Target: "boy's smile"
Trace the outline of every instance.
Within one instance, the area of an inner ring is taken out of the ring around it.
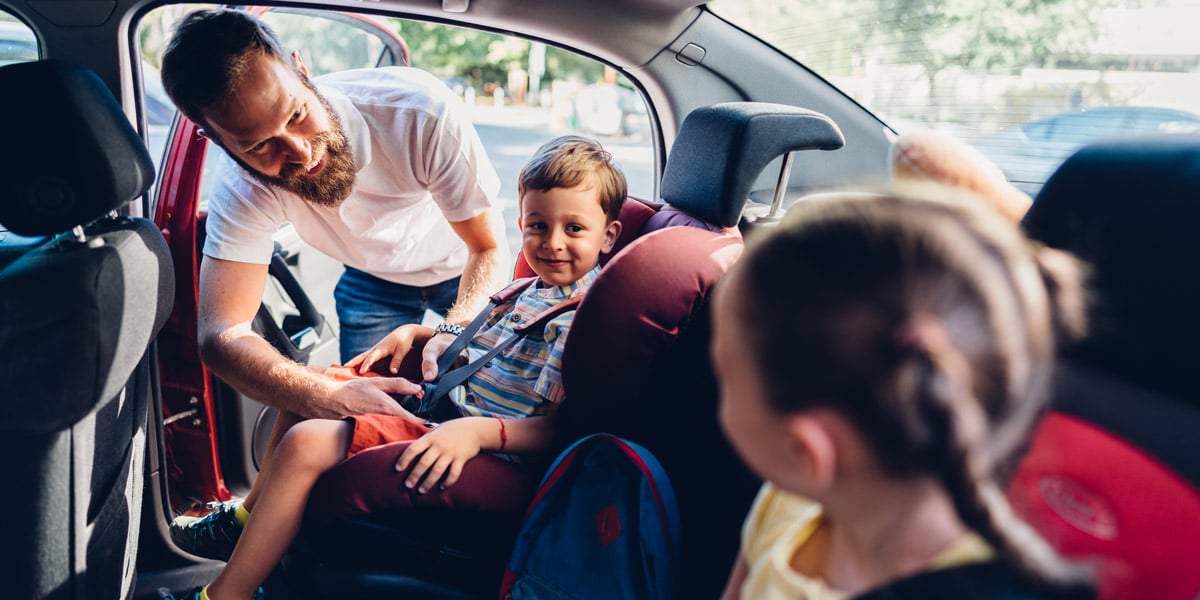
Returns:
[[[574,283],[597,265],[600,253],[610,251],[620,231],[620,222],[608,223],[596,188],[589,181],[572,188],[557,187],[546,190],[525,190],[521,196],[522,253],[530,267],[549,285],[560,286]]]

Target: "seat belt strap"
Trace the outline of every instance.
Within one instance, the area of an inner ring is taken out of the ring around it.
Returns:
[[[500,341],[488,352],[479,358],[461,367],[447,371],[451,364],[495,308],[496,304],[492,303],[475,319],[443,354],[438,361],[439,373],[438,380],[431,385],[426,384],[426,397],[421,400],[424,406],[435,407],[454,388],[464,383],[468,378],[519,339],[534,331],[539,331],[552,319],[566,312],[576,309],[582,300],[582,296],[576,296],[565,300],[541,313],[530,321],[514,329],[514,334]]]

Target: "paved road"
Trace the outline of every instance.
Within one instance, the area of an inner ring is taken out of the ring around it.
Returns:
[[[539,146],[557,136],[572,133],[586,135],[556,124],[553,115],[547,109],[506,107],[502,109],[479,106],[473,108],[476,127],[501,180],[500,198],[503,205],[509,242],[514,258],[520,247],[520,236],[516,226],[517,212],[517,179],[521,168]],[[653,148],[647,136],[635,134],[631,136],[594,136],[614,157],[628,179],[630,195],[652,199],[654,190]]]

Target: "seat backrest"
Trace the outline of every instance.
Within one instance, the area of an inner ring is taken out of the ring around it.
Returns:
[[[12,457],[6,481],[12,492],[0,496],[0,513],[14,516],[5,528],[6,598],[126,598],[131,590],[140,511],[150,375],[145,356],[149,344],[165,320],[173,297],[173,278],[164,238],[151,221],[108,215],[144,193],[153,181],[154,169],[144,145],[104,83],[88,69],[58,60],[0,66],[0,127],[12,142],[0,146],[0,223],[19,235],[46,237],[0,270],[0,455]]]
[[[760,103],[728,103],[697,109],[684,120],[663,173],[663,200],[647,218],[638,235],[608,262],[580,305],[564,350],[563,377],[566,399],[555,419],[564,444],[591,433],[608,432],[646,446],[661,461],[676,490],[683,528],[683,575],[679,598],[718,597],[738,547],[738,532],[758,484],[727,444],[716,421],[717,389],[709,358],[709,298],[714,285],[742,252],[742,239],[736,227],[754,181],[770,161],[790,151],[841,146],[841,133],[826,116],[793,107]]]
[[[1200,279],[1193,275],[1200,252],[1200,205],[1194,201],[1200,185],[1200,140],[1192,135],[1119,140],[1089,146],[1070,157],[1048,181],[1022,223],[1033,238],[1072,252],[1088,263],[1094,299],[1089,311],[1091,333],[1079,344],[1067,350],[1057,383],[1054,410],[1037,431],[1031,450],[1020,465],[1009,490],[1016,508],[1065,554],[1097,564],[1102,598],[1194,599],[1200,594],[1200,573],[1193,565],[1200,552],[1200,455],[1195,451],[1194,434],[1200,427],[1200,396],[1195,392],[1193,347],[1200,338]]]

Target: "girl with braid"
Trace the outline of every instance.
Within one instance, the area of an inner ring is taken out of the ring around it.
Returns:
[[[1059,559],[1050,547],[1011,512],[998,480],[1023,446],[1046,403],[1057,344],[1084,332],[1079,269],[1071,256],[1030,242],[1002,216],[976,200],[952,202],[899,196],[855,194],[798,204],[778,227],[755,239],[721,284],[715,302],[712,354],[721,385],[720,422],[739,455],[765,482],[745,522],[741,551],[724,595],[725,599],[956,598],[1091,598],[1082,570]]]

